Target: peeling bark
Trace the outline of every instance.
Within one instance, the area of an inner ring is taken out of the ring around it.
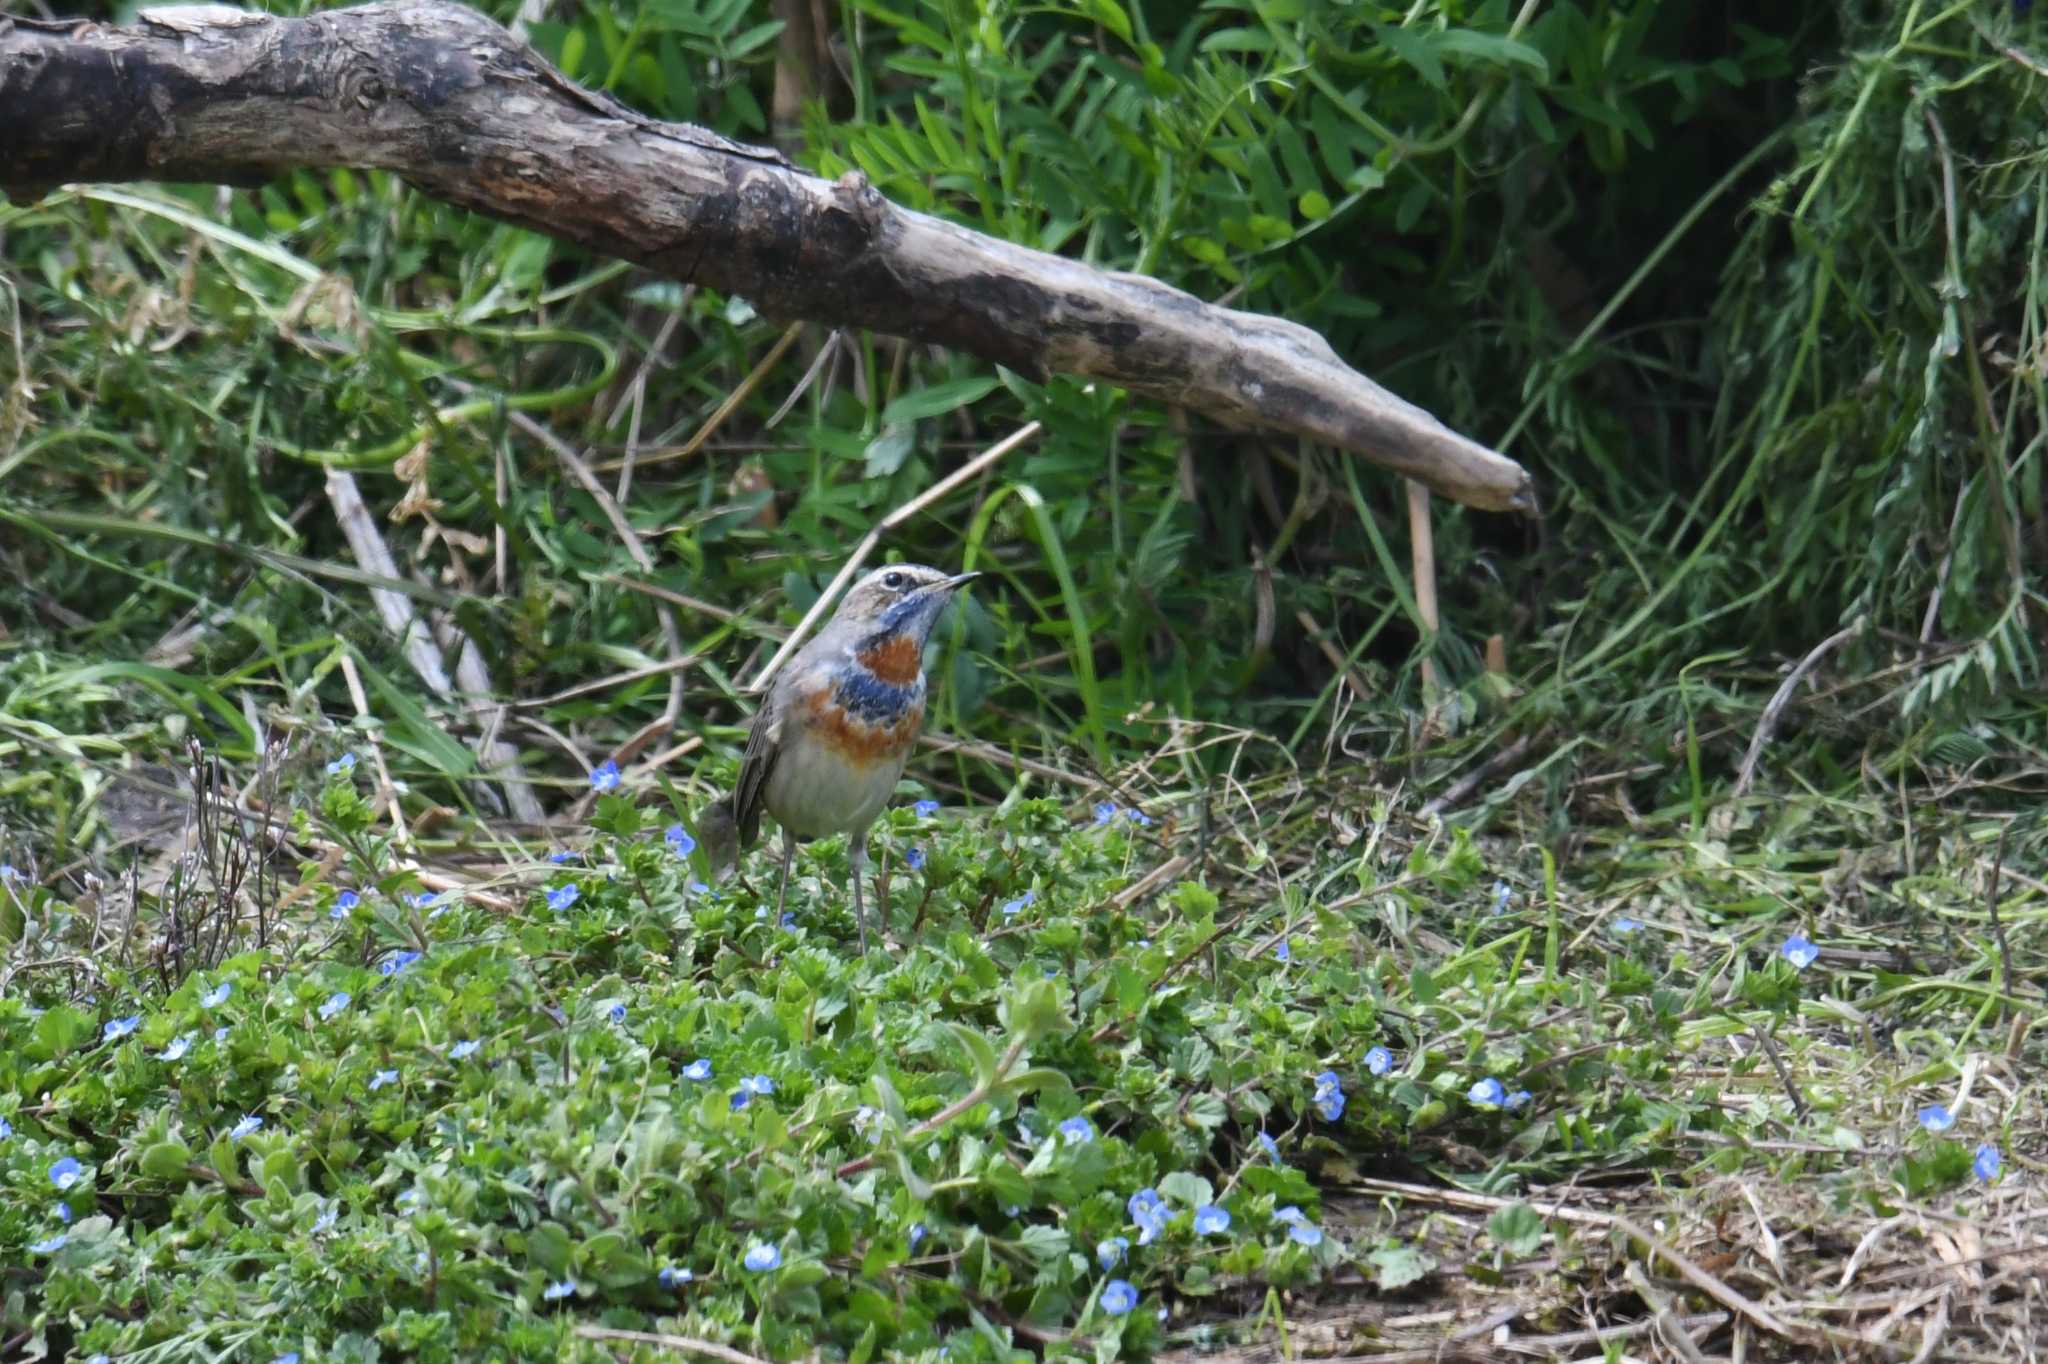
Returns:
[[[1467,505],[1496,510],[1533,510],[1533,488],[1520,465],[1458,434],[1342,363],[1319,335],[1292,322],[1211,306],[1167,285],[1014,245],[891,204],[855,172],[831,183],[799,172],[773,150],[743,145],[691,125],[660,123],[570,81],[487,18],[443,0],[389,0],[343,11],[282,19],[215,5],[143,10],[134,26],[0,18],[0,190],[19,198],[65,183],[146,179],[258,185],[295,168],[386,169],[433,196],[681,279],[744,297],[766,315],[883,332],[961,349],[1038,379],[1056,371],[1103,381],[1237,425],[1273,428],[1348,449]]]

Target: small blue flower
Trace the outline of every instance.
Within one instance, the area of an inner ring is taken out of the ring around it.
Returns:
[[[1071,1145],[1079,1145],[1094,1139],[1096,1132],[1091,1122],[1085,1117],[1076,1115],[1059,1123],[1057,1130],[1064,1142]]]
[[[13,1128],[10,1122],[3,1118],[0,1118],[0,1140],[5,1140],[9,1138],[13,1135]]]
[[[28,1247],[32,1252],[44,1254],[53,1253],[63,1247],[69,1237],[66,1233],[60,1232],[44,1240],[33,1243]]]
[[[1819,957],[1819,949],[1802,934],[1794,933],[1779,948],[1780,955],[1797,969],[1803,969],[1814,962]]]
[[[1140,1233],[1138,1241],[1139,1246],[1149,1245],[1164,1232],[1169,1216],[1169,1211],[1156,1189],[1144,1188],[1134,1193],[1127,1202],[1127,1211]]]
[[[708,892],[711,888],[705,883],[700,880],[692,879],[686,885],[686,890],[691,894],[700,894]]]
[[[412,1188],[400,1192],[394,1200],[394,1209],[402,1214],[409,1214],[417,1209],[421,1200],[421,1194],[418,1189]]]
[[[396,1083],[399,1078],[399,1071],[395,1069],[377,1070],[366,1087],[373,1092],[387,1085]]]
[[[739,1087],[733,1094],[731,1100],[732,1109],[737,1110],[745,1108],[754,1097],[771,1095],[776,1091],[771,1077],[761,1074],[748,1077],[743,1077],[739,1083]]]
[[[1626,916],[1616,917],[1612,924],[1612,929],[1616,934],[1626,936],[1638,932],[1643,926],[1639,920]]]
[[[927,1229],[922,1222],[912,1224],[907,1233],[908,1248],[914,1251],[928,1234]]]
[[[296,1351],[286,1351],[272,1359],[271,1364],[300,1364],[300,1354]]]
[[[1004,903],[1000,908],[1005,917],[1013,917],[1025,908],[1031,905],[1035,898],[1035,891],[1027,890],[1023,895]]]
[[[50,1181],[59,1191],[68,1190],[78,1183],[81,1176],[81,1165],[74,1157],[66,1156],[51,1164],[47,1172]]]
[[[744,1254],[743,1263],[748,1270],[756,1272],[765,1272],[777,1268],[782,1262],[782,1256],[778,1247],[764,1243],[756,1243]]]
[[[348,1007],[352,997],[346,992],[335,992],[317,1009],[322,1021],[330,1020]]]
[[[1193,1228],[1196,1233],[1202,1235],[1214,1235],[1226,1232],[1231,1224],[1231,1214],[1225,1209],[1215,1204],[1208,1204],[1197,1208],[1193,1216]]]
[[[338,1220],[338,1205],[330,1205],[319,1216],[310,1229],[310,1233],[314,1235],[320,1235],[333,1228]]]
[[[333,776],[345,775],[352,772],[357,762],[356,755],[351,751],[344,751],[340,756],[326,764],[326,771],[328,775]]]
[[[1150,816],[1136,809],[1127,809],[1124,813],[1126,820],[1130,823],[1143,827],[1149,827],[1154,823]]]
[[[672,1266],[663,1266],[657,1276],[662,1287],[673,1291],[694,1280],[694,1272],[687,1268],[679,1268]]]
[[[548,1284],[543,1291],[543,1299],[549,1301],[555,1301],[570,1297],[576,1293],[578,1287],[572,1278]]]
[[[1120,808],[1115,803],[1106,801],[1095,804],[1093,808],[1093,824],[1099,827],[1111,824],[1116,818],[1120,812]]]
[[[608,1018],[615,1024],[623,1024],[627,1017],[627,1010],[623,1003],[615,1003],[608,1009]]]
[[[1342,1090],[1340,1078],[1334,1070],[1325,1070],[1315,1077],[1315,1088],[1312,1101],[1325,1121],[1334,1122],[1341,1120],[1345,1108],[1346,1098]]]
[[[1996,1180],[2001,1172],[2002,1164],[2000,1153],[1997,1145],[1986,1143],[1979,1145],[1975,1152],[1972,1167],[1974,1174],[1981,1180],[1988,1182]]]
[[[449,1054],[452,1059],[463,1060],[475,1054],[480,1048],[480,1041],[473,1039],[467,1039],[456,1043],[449,1049]]]
[[[0,862],[0,881],[12,881],[25,879],[19,869],[8,863]]]
[[[1102,1309],[1111,1316],[1122,1316],[1131,1311],[1138,1301],[1138,1294],[1130,1283],[1122,1279],[1111,1279],[1104,1285],[1099,1300]]]
[[[550,908],[557,911],[566,910],[576,902],[580,895],[580,889],[576,883],[571,882],[546,892],[546,902]]]
[[[226,1041],[231,1031],[231,1027],[223,1025],[215,1030],[214,1035],[214,1041],[217,1043],[222,1043]]]
[[[707,1058],[698,1058],[684,1067],[682,1073],[686,1079],[699,1082],[706,1081],[712,1078],[713,1071],[712,1066]]]
[[[780,918],[779,925],[783,930],[790,930],[795,928],[797,923],[795,911],[784,911]]]
[[[1496,915],[1504,913],[1510,904],[1512,897],[1511,890],[1505,881],[1497,879],[1492,888],[1492,912]]]
[[[1505,1107],[1511,1111],[1518,1110],[1528,1105],[1532,1098],[1531,1092],[1523,1088],[1508,1094],[1505,1100]]]
[[[1123,1262],[1130,1243],[1127,1237],[1117,1236],[1097,1242],[1096,1255],[1101,1268],[1106,1271]]]
[[[68,1224],[73,1220],[73,1213],[68,1201],[59,1201],[55,1206],[55,1214],[60,1222]]]
[[[111,1020],[103,1028],[103,1040],[114,1041],[132,1034],[139,1025],[141,1015],[133,1015]]]
[[[919,818],[929,818],[936,814],[940,807],[940,803],[933,799],[923,799],[916,802],[913,807],[913,813]]]
[[[905,851],[905,861],[911,870],[920,871],[926,866],[927,856],[923,848],[914,846]]]
[[[352,889],[345,889],[337,896],[334,908],[338,913],[343,914],[353,910],[360,904],[361,898],[358,892]]]
[[[1291,948],[1288,940],[1282,939],[1274,949],[1274,955],[1277,960],[1284,964],[1291,962]]]
[[[566,850],[558,850],[549,854],[547,859],[551,864],[558,865],[566,864],[574,860],[576,853]]]
[[[222,981],[212,990],[206,993],[200,1000],[201,1006],[210,1009],[217,1008],[226,1002],[232,993],[232,982]]]
[[[1366,1053],[1365,1063],[1369,1073],[1375,1076],[1384,1076],[1392,1069],[1395,1059],[1391,1051],[1386,1046],[1374,1046]]]
[[[1277,1163],[1282,1159],[1280,1149],[1276,1140],[1262,1129],[1257,1135],[1258,1141],[1268,1156]]]
[[[1297,1243],[1309,1247],[1320,1244],[1323,1238],[1323,1232],[1307,1219],[1298,1206],[1288,1205],[1275,1210],[1274,1219],[1288,1227],[1289,1237]]]
[[[1469,1089],[1467,1097],[1474,1105],[1482,1107],[1502,1107],[1506,1100],[1505,1088],[1497,1078],[1488,1077],[1476,1083]]]
[[[189,1051],[194,1039],[191,1034],[180,1036],[167,1045],[163,1052],[158,1055],[157,1059],[168,1062],[174,1062],[183,1058]]]
[[[595,769],[590,776],[590,784],[593,789],[600,792],[607,792],[613,790],[620,784],[621,776],[619,767],[615,761],[607,760]]]
[[[1947,1130],[1955,1124],[1955,1117],[1947,1107],[1939,1104],[1930,1104],[1919,1109],[1917,1115],[1920,1125],[1927,1131],[1937,1133]]]
[[[380,974],[388,977],[400,974],[422,959],[423,954],[417,951],[399,951],[381,962],[378,967]]]
[[[668,826],[664,835],[665,841],[676,856],[686,858],[694,852],[697,846],[697,842],[681,823]]]
[[[231,1139],[239,1140],[255,1133],[265,1124],[262,1116],[251,1114],[246,1115],[231,1128],[229,1134]]]

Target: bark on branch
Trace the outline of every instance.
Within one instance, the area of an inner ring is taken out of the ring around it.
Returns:
[[[1146,277],[1114,273],[991,238],[891,204],[854,172],[833,183],[800,173],[774,151],[732,142],[697,126],[656,122],[569,80],[485,16],[441,0],[390,0],[301,18],[277,18],[214,5],[144,10],[134,26],[0,19],[0,190],[18,198],[64,183],[147,179],[255,185],[295,168],[381,168],[440,198],[675,277],[745,297],[765,314],[872,330],[956,347],[1037,378],[1055,371],[1098,379],[1238,425],[1275,428],[1351,450],[1468,505],[1495,510],[1534,509],[1527,472],[1347,367],[1320,336],[1292,322],[1212,306]]]

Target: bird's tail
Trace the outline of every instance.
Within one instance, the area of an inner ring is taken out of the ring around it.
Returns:
[[[713,877],[722,877],[736,865],[739,853],[739,830],[730,798],[723,798],[710,803],[698,814],[696,834],[700,850],[704,852]]]

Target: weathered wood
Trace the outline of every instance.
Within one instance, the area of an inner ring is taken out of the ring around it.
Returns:
[[[855,172],[831,183],[799,172],[773,150],[738,144],[696,126],[657,122],[573,83],[486,17],[442,0],[393,0],[293,20],[211,5],[143,10],[136,25],[0,20],[0,188],[17,198],[64,183],[147,179],[255,185],[295,168],[381,168],[440,198],[675,277],[745,297],[764,313],[951,345],[1037,378],[1056,371],[1104,381],[1238,425],[1271,427],[1348,449],[1469,505],[1501,511],[1534,507],[1527,472],[1347,367],[1318,334],[1288,321],[1211,306],[1161,283],[1017,246],[891,204]]]

